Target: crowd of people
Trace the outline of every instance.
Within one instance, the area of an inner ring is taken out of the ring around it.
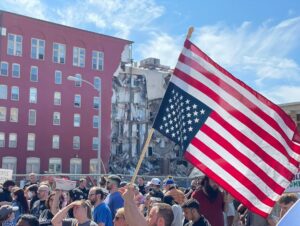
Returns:
[[[190,187],[185,189],[178,187],[172,177],[168,177],[162,181],[158,178],[153,178],[147,183],[143,177],[137,177],[137,184],[130,184],[117,175],[111,175],[102,178],[98,186],[88,186],[85,178],[80,179],[77,187],[69,191],[56,189],[52,181],[38,181],[36,175],[32,173],[29,177],[29,181],[21,188],[17,186],[13,180],[7,180],[2,185],[0,193],[0,226],[46,226],[50,225],[57,226],[178,226],[275,226],[277,222],[297,200],[297,195],[291,193],[282,195],[278,202],[280,212],[277,216],[273,213],[266,219],[252,212],[224,191],[212,180],[206,176],[200,180],[196,179],[191,181]]]

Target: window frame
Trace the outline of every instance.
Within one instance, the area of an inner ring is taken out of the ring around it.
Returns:
[[[4,61],[1,61],[0,64],[0,76],[8,77],[9,71],[9,66],[8,62]],[[2,69],[2,65],[6,65],[6,74],[4,73],[2,73],[3,67]]]
[[[17,56],[22,57],[23,49],[22,51],[23,37],[24,36],[11,33],[8,33],[7,39],[8,37],[7,44],[7,55]],[[13,38],[12,39],[9,37],[13,36]],[[20,40],[17,39],[20,38]],[[12,52],[9,51],[12,50]],[[11,45],[12,43],[12,47]]]
[[[64,64],[66,64],[66,45],[61,43],[54,42],[52,48],[52,59],[53,63]],[[57,61],[55,61],[55,53],[57,53]],[[56,49],[55,50],[55,46],[56,44],[58,48]],[[63,58],[63,62],[62,60]]]
[[[31,59],[41,60],[45,60],[45,51],[46,47],[45,49],[46,44],[45,40],[36,38],[31,38],[31,55],[30,53]],[[33,46],[33,40],[36,40],[36,46]],[[35,48],[35,56],[33,56],[33,48]],[[41,43],[43,43],[42,47],[41,44]],[[41,51],[42,53],[42,54],[40,53]],[[42,56],[42,58],[39,57]]]

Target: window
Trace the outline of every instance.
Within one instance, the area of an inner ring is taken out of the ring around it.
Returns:
[[[32,87],[30,89],[29,99],[29,103],[37,103],[37,89]]]
[[[8,63],[6,62],[1,62],[0,65],[0,75],[3,76],[8,76]]]
[[[94,150],[98,150],[99,141],[98,137],[93,137],[92,145],[92,149]]]
[[[97,172],[98,166],[98,159],[90,159],[90,169],[89,170],[90,174],[97,174],[98,170]]]
[[[54,92],[54,105],[61,105],[61,93],[59,92]]]
[[[75,86],[77,87],[81,87],[82,83],[82,76],[80,74],[76,74],[75,76],[77,79],[75,81]]]
[[[53,44],[53,62],[55,63],[59,63],[64,64],[65,62],[66,52],[66,48],[64,44],[54,43]]]
[[[15,86],[12,86],[11,89],[11,100],[13,100],[18,101],[19,99],[19,87]]]
[[[70,161],[70,174],[81,174],[82,172],[82,160],[79,158],[71,158]]]
[[[6,107],[0,107],[0,121],[6,121],[6,111],[7,113]]]
[[[9,136],[9,148],[16,148],[17,146],[17,134],[15,133],[10,133]]]
[[[12,77],[17,78],[21,77],[20,76],[20,64],[14,63],[12,65]]]
[[[104,57],[104,53],[100,51],[93,51],[92,54],[92,69],[97,70],[98,70],[102,71],[103,69]]]
[[[28,125],[36,126],[34,125],[36,125],[36,110],[32,109],[29,109],[28,120]]]
[[[10,122],[18,122],[18,108],[11,108],[10,111]]]
[[[93,108],[98,109],[99,107],[100,102],[99,101],[99,97],[93,97]]]
[[[94,84],[95,88],[99,91],[101,88],[101,79],[98,77],[94,77]]]
[[[93,128],[98,128],[99,124],[99,117],[97,116],[93,116]]]
[[[59,149],[60,143],[60,139],[59,135],[53,135],[52,138],[52,149]]]
[[[35,173],[39,174],[40,172],[40,158],[33,157],[29,157],[28,159],[27,157],[26,164],[26,174]]]
[[[2,160],[2,168],[6,169],[10,169],[13,170],[13,174],[15,174],[16,173],[17,159],[16,157],[12,157],[8,156],[9,157],[3,157]]]
[[[60,112],[54,112],[53,115],[53,125],[60,125]]]
[[[12,34],[8,34],[8,38],[7,53],[8,55],[21,56],[22,56],[22,39],[23,39],[21,35]]]
[[[75,94],[74,99],[74,107],[81,107],[81,95],[77,94]]]
[[[55,84],[62,84],[62,72],[58,70],[56,70],[55,73]]]
[[[84,48],[74,47],[73,48],[73,66],[84,67],[85,67],[85,50]]]
[[[7,85],[0,85],[0,99],[7,99]]]
[[[44,60],[45,52],[45,40],[38,39],[34,38],[32,38],[31,41],[31,58],[34,59]]]
[[[5,147],[5,133],[1,132],[0,133],[0,148],[3,147]]]
[[[35,82],[39,81],[38,80],[38,67],[36,66],[31,66],[30,73],[30,81]]]
[[[80,114],[74,114],[74,122],[73,125],[74,123],[74,127],[80,127]]]
[[[30,151],[34,151],[35,149],[35,134],[33,133],[28,133],[27,144],[27,150]]]
[[[80,137],[78,136],[73,136],[73,149],[78,150],[80,149]]]
[[[62,171],[62,162],[61,158],[50,158],[49,161],[49,173],[61,173]]]

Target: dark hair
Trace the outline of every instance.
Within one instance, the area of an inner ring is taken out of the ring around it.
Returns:
[[[25,215],[21,215],[19,219],[19,221],[21,220],[25,221],[31,226],[39,226],[39,222],[37,218],[33,215],[29,214],[23,214]]]
[[[199,202],[195,199],[190,199],[186,201],[182,204],[181,208],[182,206],[182,209],[188,208],[191,209],[196,209],[198,210],[200,206]]]
[[[138,176],[138,178],[140,178],[144,180],[146,179],[142,176]]]
[[[20,188],[15,188],[13,191],[13,193],[16,197],[17,204],[18,202],[20,206],[20,210],[21,214],[28,213],[29,213],[29,208],[27,200],[25,196],[24,195],[24,190]]]
[[[95,193],[96,195],[100,194],[101,199],[103,200],[105,196],[105,194],[102,188],[98,187],[95,187]]]
[[[201,181],[200,185],[203,187],[209,182],[209,177],[208,176],[204,176],[204,177]]]
[[[15,186],[15,182],[12,180],[6,180],[3,184],[3,188],[7,188],[11,186]]]
[[[45,204],[48,209],[51,209],[50,204],[50,200],[54,195],[55,197],[55,192],[52,192],[48,197]]]
[[[29,186],[25,189],[31,192],[35,192],[33,193],[37,194],[38,186],[39,185],[35,184]]]
[[[175,204],[174,198],[170,195],[167,195],[163,197],[163,203],[165,203],[171,205],[171,206]]]
[[[117,185],[118,187],[120,185],[121,181],[121,177],[117,175],[112,175],[108,176],[108,179],[114,181]]]
[[[282,195],[278,201],[280,204],[288,204],[292,202],[295,203],[298,199],[297,195],[293,193],[289,193],[291,194],[286,194]]]
[[[158,216],[163,218],[165,222],[165,226],[171,226],[172,222],[173,222],[174,216],[171,206],[165,203],[156,203],[152,206],[158,208],[158,213],[157,211]]]

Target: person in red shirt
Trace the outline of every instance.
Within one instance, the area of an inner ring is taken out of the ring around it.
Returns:
[[[201,187],[192,194],[192,198],[196,199],[199,203],[200,204],[199,209],[199,213],[202,215],[210,222],[211,226],[220,226],[224,225],[224,218],[223,213],[225,205],[224,198],[224,194],[220,191],[219,186],[218,184],[209,178],[210,177],[205,176],[201,182]]]

